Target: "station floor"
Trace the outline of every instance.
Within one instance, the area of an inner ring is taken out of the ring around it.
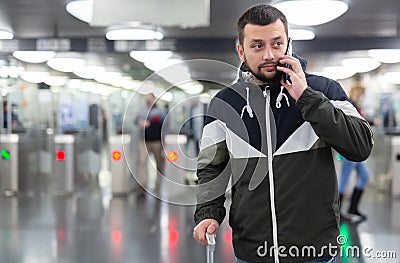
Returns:
[[[194,207],[173,205],[159,200],[150,195],[140,196],[135,192],[126,196],[113,197],[99,185],[97,179],[93,181],[71,196],[54,196],[44,192],[22,193],[14,197],[0,196],[0,263],[47,263],[88,262],[105,263],[114,262],[167,263],[189,263],[206,262],[206,249],[192,239]],[[338,262],[348,263],[377,262],[400,262],[400,200],[392,198],[386,194],[368,187],[360,209],[368,215],[368,220],[361,223],[341,223],[341,234],[347,238],[347,245],[359,246],[360,256],[339,257]],[[231,231],[225,220],[218,234],[215,261],[227,263],[235,261],[231,242]],[[368,250],[368,256],[364,255],[363,250]],[[345,200],[344,207],[346,208],[348,200]]]

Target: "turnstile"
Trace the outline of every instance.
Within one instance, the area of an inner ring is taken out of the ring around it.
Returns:
[[[55,147],[54,166],[54,172],[53,177],[51,181],[52,189],[55,194],[72,194],[74,190],[74,136],[65,134],[59,134],[54,136]]]
[[[113,195],[127,194],[133,190],[134,185],[132,176],[131,176],[127,162],[125,159],[126,155],[124,151],[131,151],[131,135],[123,135],[117,135],[109,137],[109,142],[111,162],[110,166],[111,174],[111,186]]]
[[[6,195],[13,195],[19,191],[18,180],[19,182],[18,160],[18,156],[19,134],[2,134],[0,137],[1,157],[0,162],[0,176],[1,174],[0,181],[0,187],[1,191]]]
[[[166,161],[164,175],[170,180],[175,183],[184,185],[188,166],[189,163],[188,156],[181,150],[186,146],[187,142],[187,135],[169,134],[165,136],[165,143]]]
[[[194,197],[192,188],[187,183],[187,174],[196,170],[196,158],[192,158],[187,155],[184,150],[187,145],[187,135],[169,134],[165,136],[164,143],[165,141],[164,149],[166,156],[164,175],[162,182],[160,197],[173,203],[180,203],[184,200],[193,199]]]

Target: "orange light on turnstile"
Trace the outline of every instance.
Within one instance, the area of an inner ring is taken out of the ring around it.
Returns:
[[[64,150],[57,150],[56,153],[56,160],[59,161],[65,161],[66,159],[66,154]]]
[[[167,161],[170,162],[177,162],[178,160],[178,152],[176,151],[169,150],[167,153]]]
[[[121,160],[122,156],[122,155],[121,151],[113,151],[112,154],[112,160],[119,161],[117,160]]]

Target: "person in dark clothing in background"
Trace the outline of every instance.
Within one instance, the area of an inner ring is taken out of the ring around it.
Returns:
[[[156,104],[156,98],[153,93],[150,93],[145,95],[146,101],[146,108],[141,110],[138,114],[135,121],[139,128],[141,133],[141,138],[142,142],[140,144],[139,169],[138,176],[139,182],[143,188],[147,188],[148,178],[147,166],[148,154],[153,153],[156,161],[156,167],[158,172],[155,187],[155,191],[159,191],[161,175],[163,174],[164,166],[164,157],[162,147],[162,128],[166,115],[164,109]]]
[[[11,109],[9,113],[9,106],[7,101],[3,101],[3,126],[6,130],[8,129],[9,119],[9,114],[11,117],[11,122],[10,122],[12,131],[13,130],[15,130],[20,126],[21,126],[19,122],[18,117]]]
[[[232,239],[237,263],[256,262],[308,262],[333,263],[339,249],[337,238],[339,234],[339,199],[337,187],[337,178],[332,155],[332,147],[349,160],[363,161],[369,156],[373,144],[371,127],[350,102],[340,84],[330,79],[306,73],[306,61],[295,53],[290,57],[287,19],[279,10],[269,5],[261,4],[248,9],[238,20],[239,43],[236,48],[242,63],[239,73],[239,80],[230,87],[222,89],[210,102],[201,142],[197,173],[199,186],[197,197],[197,205],[194,217],[196,225],[192,235],[200,244],[207,245],[206,233],[215,235],[226,214],[224,205],[226,189],[230,178],[232,182],[232,202],[230,208],[229,223],[232,228]],[[304,253],[304,248],[313,247],[315,253]]]
[[[384,131],[388,133],[392,133],[397,131],[397,127],[396,114],[394,110],[391,102],[387,102],[387,103],[383,105],[384,109],[383,116],[383,123]]]

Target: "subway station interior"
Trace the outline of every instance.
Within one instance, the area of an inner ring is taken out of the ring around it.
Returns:
[[[237,19],[249,8],[260,3],[273,5],[285,13],[289,22],[289,35],[293,41],[293,51],[308,61],[306,72],[327,77],[339,82],[348,96],[353,85],[362,86],[364,91],[360,103],[364,117],[371,122],[374,140],[373,150],[365,162],[369,177],[359,208],[368,218],[364,220],[340,220],[340,234],[346,241],[342,248],[353,246],[360,250],[357,255],[337,255],[337,262],[350,263],[400,262],[400,0],[276,0],[272,1],[240,0],[146,0],[0,0],[0,99],[2,104],[0,143],[0,263],[130,262],[159,263],[207,262],[206,247],[193,240],[197,184],[196,166],[203,126],[209,102],[218,91],[233,84],[237,79],[240,60],[237,51]],[[158,106],[166,112],[162,130],[163,175],[157,173],[157,157],[148,149],[143,149],[142,129],[137,123],[137,117],[145,106],[148,93],[154,94]],[[216,235],[215,262],[235,262],[228,213]],[[350,205],[352,191],[357,182],[356,170],[353,170],[345,190],[342,211]],[[339,179],[343,157],[332,149],[337,174]],[[327,11],[338,11],[332,6],[320,6],[323,2],[340,3],[339,14],[331,14]],[[229,209],[231,193],[228,187],[225,206]]]

